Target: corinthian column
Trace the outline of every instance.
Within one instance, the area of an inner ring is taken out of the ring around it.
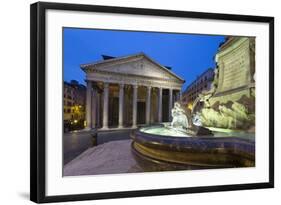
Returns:
[[[92,128],[95,128],[97,125],[97,90],[94,86],[92,93],[92,97],[91,101],[92,105],[92,109],[91,114],[92,112],[91,117],[92,115],[91,119],[92,123]]]
[[[176,96],[176,101],[180,101],[181,99],[181,90],[178,90]]]
[[[123,115],[124,99],[124,84],[119,84],[119,128],[122,128],[123,126]]]
[[[151,88],[149,85],[147,88],[146,103],[146,124],[149,124],[150,122],[150,110],[151,106],[150,108],[151,104]]]
[[[171,112],[172,108],[173,104],[172,106],[173,100],[173,89],[169,89],[169,111],[168,109],[169,116],[169,120],[171,123],[172,119]]]
[[[162,122],[162,89],[160,86],[158,89],[158,122]]]
[[[133,121],[132,119],[133,123],[133,127],[136,128],[137,126],[137,98],[138,92],[137,94],[138,88],[138,86],[137,85],[133,85]]]
[[[182,98],[182,94],[180,89],[179,91],[179,99],[181,102]]]
[[[108,129],[108,106],[109,90],[109,85],[108,83],[104,83],[104,93],[103,97],[104,95],[103,110],[103,125],[102,129]]]
[[[97,118],[97,128],[101,127],[100,126],[100,112],[101,106],[100,105],[101,101],[100,103],[101,99],[100,101],[101,97],[101,94],[97,92],[97,101],[96,99],[97,104],[96,107],[97,107],[96,111],[97,115],[96,120]]]
[[[92,92],[92,83],[91,81],[87,81],[87,85],[86,98],[86,127],[87,129],[91,129],[92,124],[91,121],[91,112],[92,110],[91,111],[92,104],[91,106]]]

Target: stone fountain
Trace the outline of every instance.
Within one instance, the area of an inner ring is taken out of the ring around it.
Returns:
[[[173,120],[169,123],[164,123],[143,127],[136,130],[131,134],[133,141],[132,146],[132,150],[141,165],[148,171],[161,170],[195,169],[210,168],[243,167],[251,167],[255,166],[255,38],[243,37],[228,37],[225,43],[221,45],[218,52],[215,57],[217,66],[214,71],[214,77],[210,90],[203,90],[193,104],[191,111],[186,110],[180,102],[176,102],[172,111]]]
[[[255,165],[255,144],[251,139],[247,139],[234,136],[224,136],[216,137],[213,132],[207,128],[200,126],[198,122],[194,124],[194,117],[178,102],[176,102],[172,111],[172,122],[168,123],[163,123],[139,128],[131,133],[132,143],[132,151],[140,166],[146,171],[180,170],[193,169],[216,168],[245,167],[250,167]]]

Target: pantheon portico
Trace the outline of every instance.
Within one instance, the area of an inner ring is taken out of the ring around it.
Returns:
[[[81,69],[86,73],[87,90],[86,103],[86,116],[87,128],[99,128],[103,129],[118,128],[134,128],[138,125],[169,121],[171,120],[171,110],[174,102],[180,99],[181,88],[184,82],[184,80],[175,74],[169,69],[159,64],[143,53],[138,54],[108,59],[92,63],[81,65]]]

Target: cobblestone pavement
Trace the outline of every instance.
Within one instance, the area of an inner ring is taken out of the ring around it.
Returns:
[[[129,139],[130,137],[130,130],[114,130],[116,131],[97,132],[96,137],[97,138],[93,137],[95,135],[94,134],[88,131],[81,131],[68,133],[64,133],[63,138],[63,149],[64,165],[68,163],[83,152],[89,148],[90,148],[96,145],[100,145],[105,143],[107,142],[120,140]]]
[[[139,172],[144,172],[138,165],[132,154],[131,149],[131,140],[119,140],[117,141],[113,141],[102,144],[88,149],[80,155],[70,162],[64,166],[64,171],[63,169],[64,176],[92,175],[101,174],[111,174]]]

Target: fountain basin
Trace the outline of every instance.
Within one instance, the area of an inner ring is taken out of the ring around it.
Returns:
[[[166,127],[162,124],[159,124],[151,126],[143,127],[136,130],[131,133],[132,143],[132,151],[136,159],[145,171],[177,170],[192,169],[217,168],[244,167],[251,167],[255,166],[255,144],[254,140],[233,136],[220,137],[212,136],[213,135],[195,136],[182,133],[178,133]]]

